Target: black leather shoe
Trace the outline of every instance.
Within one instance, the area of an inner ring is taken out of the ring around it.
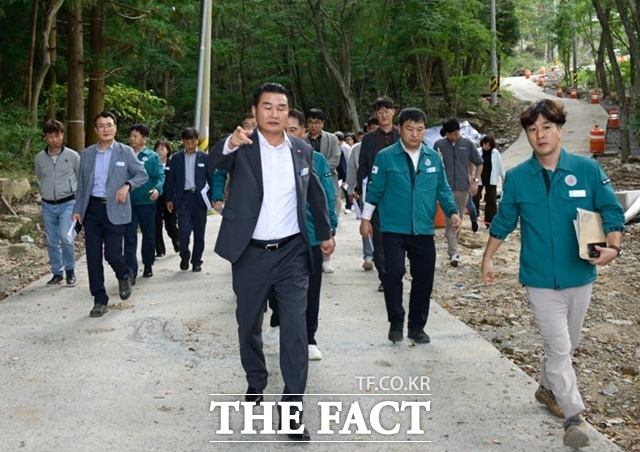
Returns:
[[[45,284],[48,286],[55,286],[60,284],[64,279],[62,275],[58,274],[54,274],[50,280]]]
[[[478,231],[479,227],[478,223],[479,222],[476,221],[472,222],[472,230],[474,233]]]
[[[154,276],[153,275],[152,266],[150,265],[145,265],[144,268],[143,274],[142,276],[146,278]]]
[[[119,295],[122,300],[125,300],[129,298],[132,292],[131,285],[131,279],[129,278],[124,278],[126,279],[119,280]]]
[[[257,404],[261,403],[264,399],[263,391],[249,386],[246,393],[245,397],[245,401],[250,402],[254,402]]]
[[[70,270],[65,270],[65,277],[67,286],[75,286],[76,284],[76,279],[74,270]]]
[[[416,343],[422,344],[426,343],[430,343],[430,339],[429,335],[425,333],[423,329],[415,329],[409,328],[407,337],[412,340]]]
[[[180,265],[180,270],[184,271],[188,270],[189,266],[189,261],[187,260],[181,260]]]
[[[181,252],[180,251],[179,242],[174,242],[173,245],[174,251],[177,253]]]
[[[389,332],[388,335],[388,339],[394,343],[403,341],[403,323],[392,322],[390,326]]]
[[[129,278],[130,280],[130,285],[133,286],[136,284],[137,275],[135,274],[131,274]]]
[[[289,439],[297,441],[310,441],[310,434],[308,430],[304,427],[301,433],[288,433],[287,436]],[[295,421],[290,421],[290,430],[294,431],[299,430],[302,426],[302,424]],[[282,422],[280,418],[278,425],[278,431],[281,431]],[[302,413],[299,414],[302,416]]]
[[[194,264],[192,270],[194,272],[201,272],[202,268],[201,264]]]
[[[100,317],[105,313],[106,313],[108,309],[106,304],[98,304],[96,303],[93,308],[90,312],[90,317]]]

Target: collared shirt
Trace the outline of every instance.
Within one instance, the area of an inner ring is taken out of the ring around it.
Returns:
[[[461,137],[453,144],[448,138],[443,138],[437,141],[434,145],[434,149],[441,154],[449,184],[454,191],[466,191],[469,189],[470,179],[474,176],[470,174],[469,167],[470,162],[478,166],[483,164],[482,157],[478,154],[477,149],[471,140]]]
[[[184,190],[191,190],[196,188],[195,179],[195,168],[197,151],[195,151],[191,154],[184,152],[185,164],[185,183]]]
[[[577,215],[577,207],[601,213],[605,233],[624,229],[624,214],[612,188],[610,180],[596,161],[585,157],[571,154],[562,149],[556,169],[550,176],[550,185],[548,191],[542,174],[545,170],[538,161],[535,155],[507,172],[499,211],[492,221],[490,229],[491,236],[503,241],[520,221],[521,239],[519,281],[526,286],[559,290],[585,285],[595,280],[597,267],[579,257],[579,247],[573,222]]]
[[[106,185],[113,151],[114,141],[107,149],[103,151],[98,148],[97,150],[96,159],[94,170],[94,175],[93,186],[91,192],[91,196],[98,197],[106,197]]]
[[[321,143],[322,133],[321,133],[315,138],[311,138],[311,136],[308,136],[309,143],[316,152],[321,152]]]
[[[257,240],[276,240],[299,233],[300,229],[297,213],[297,195],[295,182],[293,158],[291,152],[291,143],[287,134],[284,132],[284,142],[275,147],[269,144],[259,130],[257,130],[259,140],[263,185],[263,198],[262,205],[252,237]],[[227,156],[239,148],[229,148],[230,136],[224,144],[223,154]],[[307,168],[308,172],[313,169]]]

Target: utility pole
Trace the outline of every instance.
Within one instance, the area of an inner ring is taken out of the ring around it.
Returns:
[[[198,79],[196,106],[195,115],[195,127],[199,133],[199,149],[204,150],[208,149],[209,143],[210,80],[211,68],[211,40],[212,18],[212,0],[203,0],[202,5],[202,17]]]
[[[492,107],[497,105],[497,94],[499,86],[497,68],[497,53],[496,49],[497,45],[496,18],[496,0],[491,0],[491,73],[491,105]]]

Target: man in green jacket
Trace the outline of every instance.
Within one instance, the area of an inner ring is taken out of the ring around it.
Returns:
[[[395,343],[403,340],[403,334],[405,311],[402,304],[403,296],[403,277],[405,273],[405,255],[409,257],[412,280],[408,320],[408,337],[418,343],[430,343],[430,338],[424,330],[428,317],[431,293],[433,285],[436,256],[434,238],[434,221],[437,210],[437,200],[457,231],[461,228],[462,222],[450,187],[447,181],[442,161],[437,152],[425,146],[422,142],[425,130],[426,114],[417,108],[406,108],[399,114],[400,141],[382,150],[376,155],[367,190],[360,228],[361,235],[366,238],[372,235],[371,219],[374,211],[378,210],[384,247],[385,271],[383,283],[385,300],[390,327],[387,339]]]
[[[132,191],[130,195],[132,210],[132,221],[127,225],[124,237],[124,254],[127,267],[131,270],[131,285],[135,285],[138,272],[137,249],[137,233],[139,225],[142,235],[142,244],[141,249],[142,261],[144,266],[143,277],[153,277],[152,267],[155,261],[155,225],[156,201],[162,193],[165,178],[164,169],[159,156],[146,146],[149,135],[149,128],[142,124],[135,124],[130,128],[129,142],[135,152],[138,159],[143,165],[149,177],[146,183]]]
[[[490,236],[482,261],[482,274],[486,285],[495,282],[492,258],[509,233],[514,230],[520,220],[521,243],[519,280],[525,287],[529,301],[535,315],[537,327],[544,340],[544,352],[540,372],[540,385],[534,397],[548,407],[552,414],[565,419],[564,446],[576,448],[587,446],[589,442],[586,426],[581,414],[585,408],[577,386],[576,375],[572,365],[572,356],[579,343],[582,326],[590,301],[597,265],[607,265],[622,253],[620,247],[624,225],[624,215],[609,179],[595,160],[567,153],[560,145],[566,114],[561,104],[547,99],[533,103],[521,114],[521,124],[533,149],[532,157],[507,172],[499,212],[491,223]],[[573,221],[577,215],[577,207],[600,213],[609,247],[595,245],[595,255],[588,260],[581,259]]]

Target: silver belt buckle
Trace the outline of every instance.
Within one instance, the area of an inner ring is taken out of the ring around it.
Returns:
[[[269,244],[265,245],[265,250],[269,250],[269,251],[273,250],[277,250],[279,247],[279,243],[271,243],[273,244]]]

